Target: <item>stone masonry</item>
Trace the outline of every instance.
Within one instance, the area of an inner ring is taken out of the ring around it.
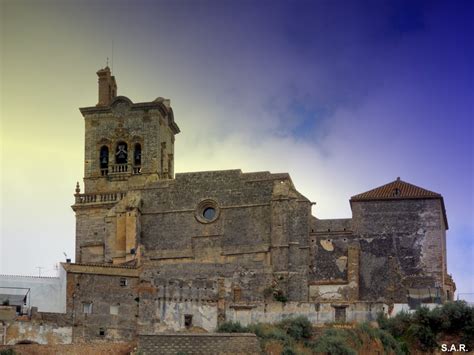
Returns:
[[[257,354],[261,352],[257,338],[254,334],[172,334],[150,335],[140,335],[139,338],[138,348],[144,355],[153,354],[174,355],[178,353],[186,353],[200,355],[238,355]]]

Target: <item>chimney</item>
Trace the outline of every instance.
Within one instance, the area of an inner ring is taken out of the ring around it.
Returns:
[[[98,77],[98,86],[99,90],[98,98],[98,102],[96,106],[109,106],[113,98],[115,98],[117,94],[117,87],[115,77],[111,75],[110,69],[107,65],[104,69],[100,69],[97,73]]]

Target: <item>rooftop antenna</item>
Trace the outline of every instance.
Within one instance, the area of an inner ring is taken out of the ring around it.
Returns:
[[[41,269],[44,269],[44,267],[39,266],[35,267],[38,269],[39,277],[41,277]]]
[[[111,71],[113,74],[113,67],[114,51],[114,42],[112,38],[112,49],[111,64]]]
[[[108,67],[109,63],[109,57],[107,57],[106,62],[106,67]]]

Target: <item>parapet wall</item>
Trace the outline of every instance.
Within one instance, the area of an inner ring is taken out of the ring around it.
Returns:
[[[171,334],[149,335],[140,335],[138,342],[138,351],[145,355],[151,354],[174,355],[178,353],[187,353],[207,355],[217,354],[222,355],[226,354],[233,355],[256,354],[260,353],[260,349],[257,338],[254,334],[238,333],[232,334]]]

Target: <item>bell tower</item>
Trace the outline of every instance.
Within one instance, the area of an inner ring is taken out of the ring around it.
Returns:
[[[175,135],[180,132],[178,127],[174,120],[173,110],[170,105],[170,100],[159,97],[152,102],[135,103],[125,96],[117,96],[117,86],[115,78],[108,67],[97,71],[98,79],[98,102],[96,106],[81,108],[80,110],[84,118],[85,126],[84,193],[125,192],[130,188],[142,187],[146,184],[161,179],[172,179],[174,175],[174,147]]]
[[[76,214],[76,262],[125,262],[133,259],[138,246],[140,206],[136,204],[133,191],[145,188],[148,184],[164,179],[174,179],[174,149],[175,135],[181,131],[175,122],[170,100],[160,97],[152,101],[135,103],[125,96],[117,96],[117,83],[108,66],[97,71],[98,81],[98,103],[94,106],[79,108],[85,123],[85,135],[83,192],[78,184],[75,191],[75,203],[72,207]],[[118,216],[111,219],[111,214]]]

